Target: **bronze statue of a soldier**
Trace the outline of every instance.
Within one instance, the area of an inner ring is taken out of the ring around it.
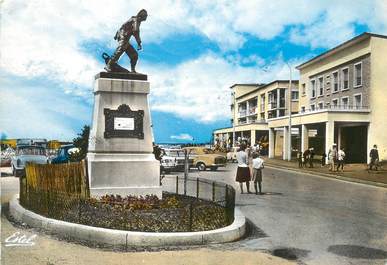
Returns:
[[[134,47],[130,44],[129,40],[133,35],[138,45],[137,51],[142,49],[140,34],[140,26],[141,22],[147,20],[147,12],[145,9],[141,9],[136,16],[132,16],[128,21],[124,23],[116,33],[114,39],[118,41],[118,46],[113,55],[110,57],[105,53],[103,54],[106,64],[105,70],[108,72],[127,72],[127,70],[116,63],[124,52],[127,54],[130,59],[131,68],[131,72],[136,73],[135,68],[138,58],[138,54]]]

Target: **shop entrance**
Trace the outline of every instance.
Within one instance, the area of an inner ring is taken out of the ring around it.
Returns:
[[[359,126],[341,127],[341,141],[340,146],[343,147],[346,154],[346,163],[367,163],[367,125],[361,125]]]

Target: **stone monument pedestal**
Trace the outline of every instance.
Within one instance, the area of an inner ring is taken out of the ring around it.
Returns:
[[[100,73],[95,77],[93,121],[92,128],[90,132],[88,154],[87,153],[90,191],[91,196],[98,197],[108,194],[125,196],[130,195],[138,196],[155,195],[161,198],[163,193],[160,184],[160,165],[153,155],[152,133],[147,95],[150,90],[146,75],[127,73]]]

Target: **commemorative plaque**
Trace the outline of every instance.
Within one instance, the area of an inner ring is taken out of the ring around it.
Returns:
[[[117,110],[113,110],[106,108],[104,109],[105,121],[105,127],[104,138],[133,138],[144,139],[143,124],[144,110],[132,111],[129,106],[125,104],[121,104]]]

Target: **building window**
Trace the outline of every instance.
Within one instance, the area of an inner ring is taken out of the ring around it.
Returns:
[[[321,96],[324,94],[324,84],[323,80],[324,81],[323,77],[319,77],[318,80],[318,95]]]
[[[293,101],[297,101],[299,97],[299,92],[297,91],[292,91],[292,96],[291,94],[292,100]]]
[[[265,113],[260,113],[260,118],[263,122],[265,119]]]
[[[338,72],[333,72],[335,73],[332,73],[333,80],[332,81],[332,89],[333,93],[338,91],[339,89],[339,79]]]
[[[311,98],[315,98],[316,96],[316,82],[315,80],[311,80]]]
[[[362,107],[362,95],[360,94],[355,94],[354,97],[354,104],[353,104],[355,109],[361,109]]]
[[[354,87],[358,87],[362,85],[362,63],[360,62],[354,65]]]
[[[349,70],[348,68],[344,68],[343,70],[342,68],[342,90],[350,89],[349,88]]]
[[[333,109],[339,108],[338,107],[338,99],[333,99],[332,101],[332,105],[331,105]]]
[[[313,111],[315,110],[315,104],[311,104],[310,106],[310,110]]]
[[[305,112],[305,106],[302,106],[301,109],[301,113]]]
[[[348,109],[349,105],[349,99],[348,97],[345,97],[341,98],[341,108],[344,109]]]
[[[260,111],[263,112],[265,111],[265,94],[262,94],[260,97]]]
[[[320,109],[320,110],[324,108],[324,102],[319,102],[318,105],[318,109]]]
[[[305,83],[303,84],[302,85],[302,94],[303,96],[306,95],[306,87]]]

